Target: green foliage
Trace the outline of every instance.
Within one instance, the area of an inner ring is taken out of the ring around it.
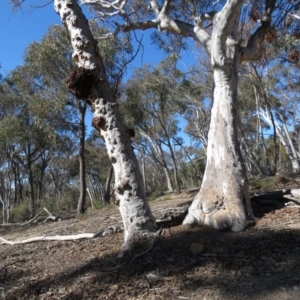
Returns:
[[[43,209],[44,207],[50,211],[51,212],[55,211],[59,208],[57,208],[57,204],[55,198],[50,198],[46,199],[42,199],[37,201],[37,205],[38,211]]]
[[[62,196],[59,202],[60,208],[61,209],[63,209],[69,211],[75,210],[77,207],[78,200],[79,196],[79,191],[77,187],[72,187],[74,188],[68,188],[67,190]]]
[[[94,204],[94,209],[100,210],[107,209],[112,209],[116,207],[116,205],[114,203],[106,204],[101,201],[95,201]]]
[[[11,223],[16,222],[24,222],[29,220],[30,219],[30,215],[29,206],[27,201],[24,201],[18,205],[13,207],[10,214],[10,220],[9,220]]]
[[[252,190],[269,189],[274,188],[276,185],[276,178],[274,177],[269,177],[265,178],[259,177],[255,177],[250,179],[250,189]]]

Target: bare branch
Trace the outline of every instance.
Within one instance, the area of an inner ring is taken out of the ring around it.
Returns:
[[[161,9],[160,8],[156,0],[151,0],[150,3],[150,5],[152,9],[158,17],[159,14]]]
[[[288,15],[292,16],[292,17],[297,19],[300,20],[300,15],[292,14],[293,13],[288,13]]]
[[[112,10],[112,12],[106,12],[104,13],[100,11],[98,11],[99,15],[104,18],[105,17],[111,17],[117,15],[124,15],[126,14],[124,10],[125,5],[127,4],[128,0],[116,0],[112,2],[107,1],[103,0],[80,0],[80,5],[88,4],[92,5],[96,5],[95,4],[99,5],[103,8]]]
[[[103,235],[103,232],[99,233],[86,233],[74,235],[59,236],[61,235],[53,236],[45,236],[47,235],[33,237],[28,239],[14,241],[10,241],[0,237],[0,242],[1,240],[2,244],[13,245],[23,244],[35,242],[40,241],[66,241],[71,240],[86,239],[90,239],[98,237]]]
[[[271,26],[271,15],[275,7],[276,0],[269,0],[271,1],[266,1],[265,13],[261,21],[261,24],[257,29],[251,36],[248,42],[246,47],[240,47],[240,62],[247,60],[254,60],[258,59],[258,54],[257,56],[256,49],[258,44],[261,39]]]
[[[166,15],[168,13],[170,4],[170,0],[166,0],[160,12],[160,14]]]
[[[25,259],[22,259],[15,261],[7,264],[0,269],[0,271],[1,271],[8,267],[9,266],[13,265],[17,263],[23,262],[27,262],[26,261]]]

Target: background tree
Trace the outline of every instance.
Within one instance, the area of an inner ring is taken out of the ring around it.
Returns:
[[[140,134],[148,140],[150,153],[153,159],[163,167],[167,180],[169,192],[173,191],[173,185],[171,181],[170,168],[167,164],[167,155],[172,162],[172,166],[174,173],[174,184],[176,188],[176,192],[180,193],[180,187],[177,160],[175,154],[175,148],[177,136],[179,132],[178,121],[178,115],[176,118],[176,104],[175,91],[177,82],[175,77],[165,66],[161,65],[156,69],[151,71],[148,65],[141,69],[135,70],[135,74],[131,80],[127,82],[126,93],[126,101],[122,106],[122,110],[125,116],[125,119],[135,125]]]

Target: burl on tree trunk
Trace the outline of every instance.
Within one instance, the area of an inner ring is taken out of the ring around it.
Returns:
[[[71,92],[81,99],[85,99],[92,107],[94,114],[92,125],[98,130],[105,140],[109,158],[113,166],[115,175],[115,187],[114,191],[119,208],[122,216],[124,228],[124,243],[118,256],[121,256],[133,246],[136,236],[143,232],[154,232],[157,226],[146,199],[143,182],[138,163],[132,148],[129,134],[120,114],[118,106],[114,98],[106,76],[104,65],[101,57],[98,51],[97,44],[91,32],[88,22],[76,0],[54,0],[55,9],[60,16],[63,23],[69,32],[73,49],[74,49],[73,58],[78,67],[69,77],[67,81],[68,86]]]

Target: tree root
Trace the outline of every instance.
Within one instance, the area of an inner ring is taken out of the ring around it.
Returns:
[[[135,255],[131,260],[130,263],[131,263],[136,259],[148,253],[152,250],[157,239],[161,234],[163,229],[163,227],[161,227],[154,235],[154,236],[149,247],[150,248],[148,248],[144,251],[140,253]]]

